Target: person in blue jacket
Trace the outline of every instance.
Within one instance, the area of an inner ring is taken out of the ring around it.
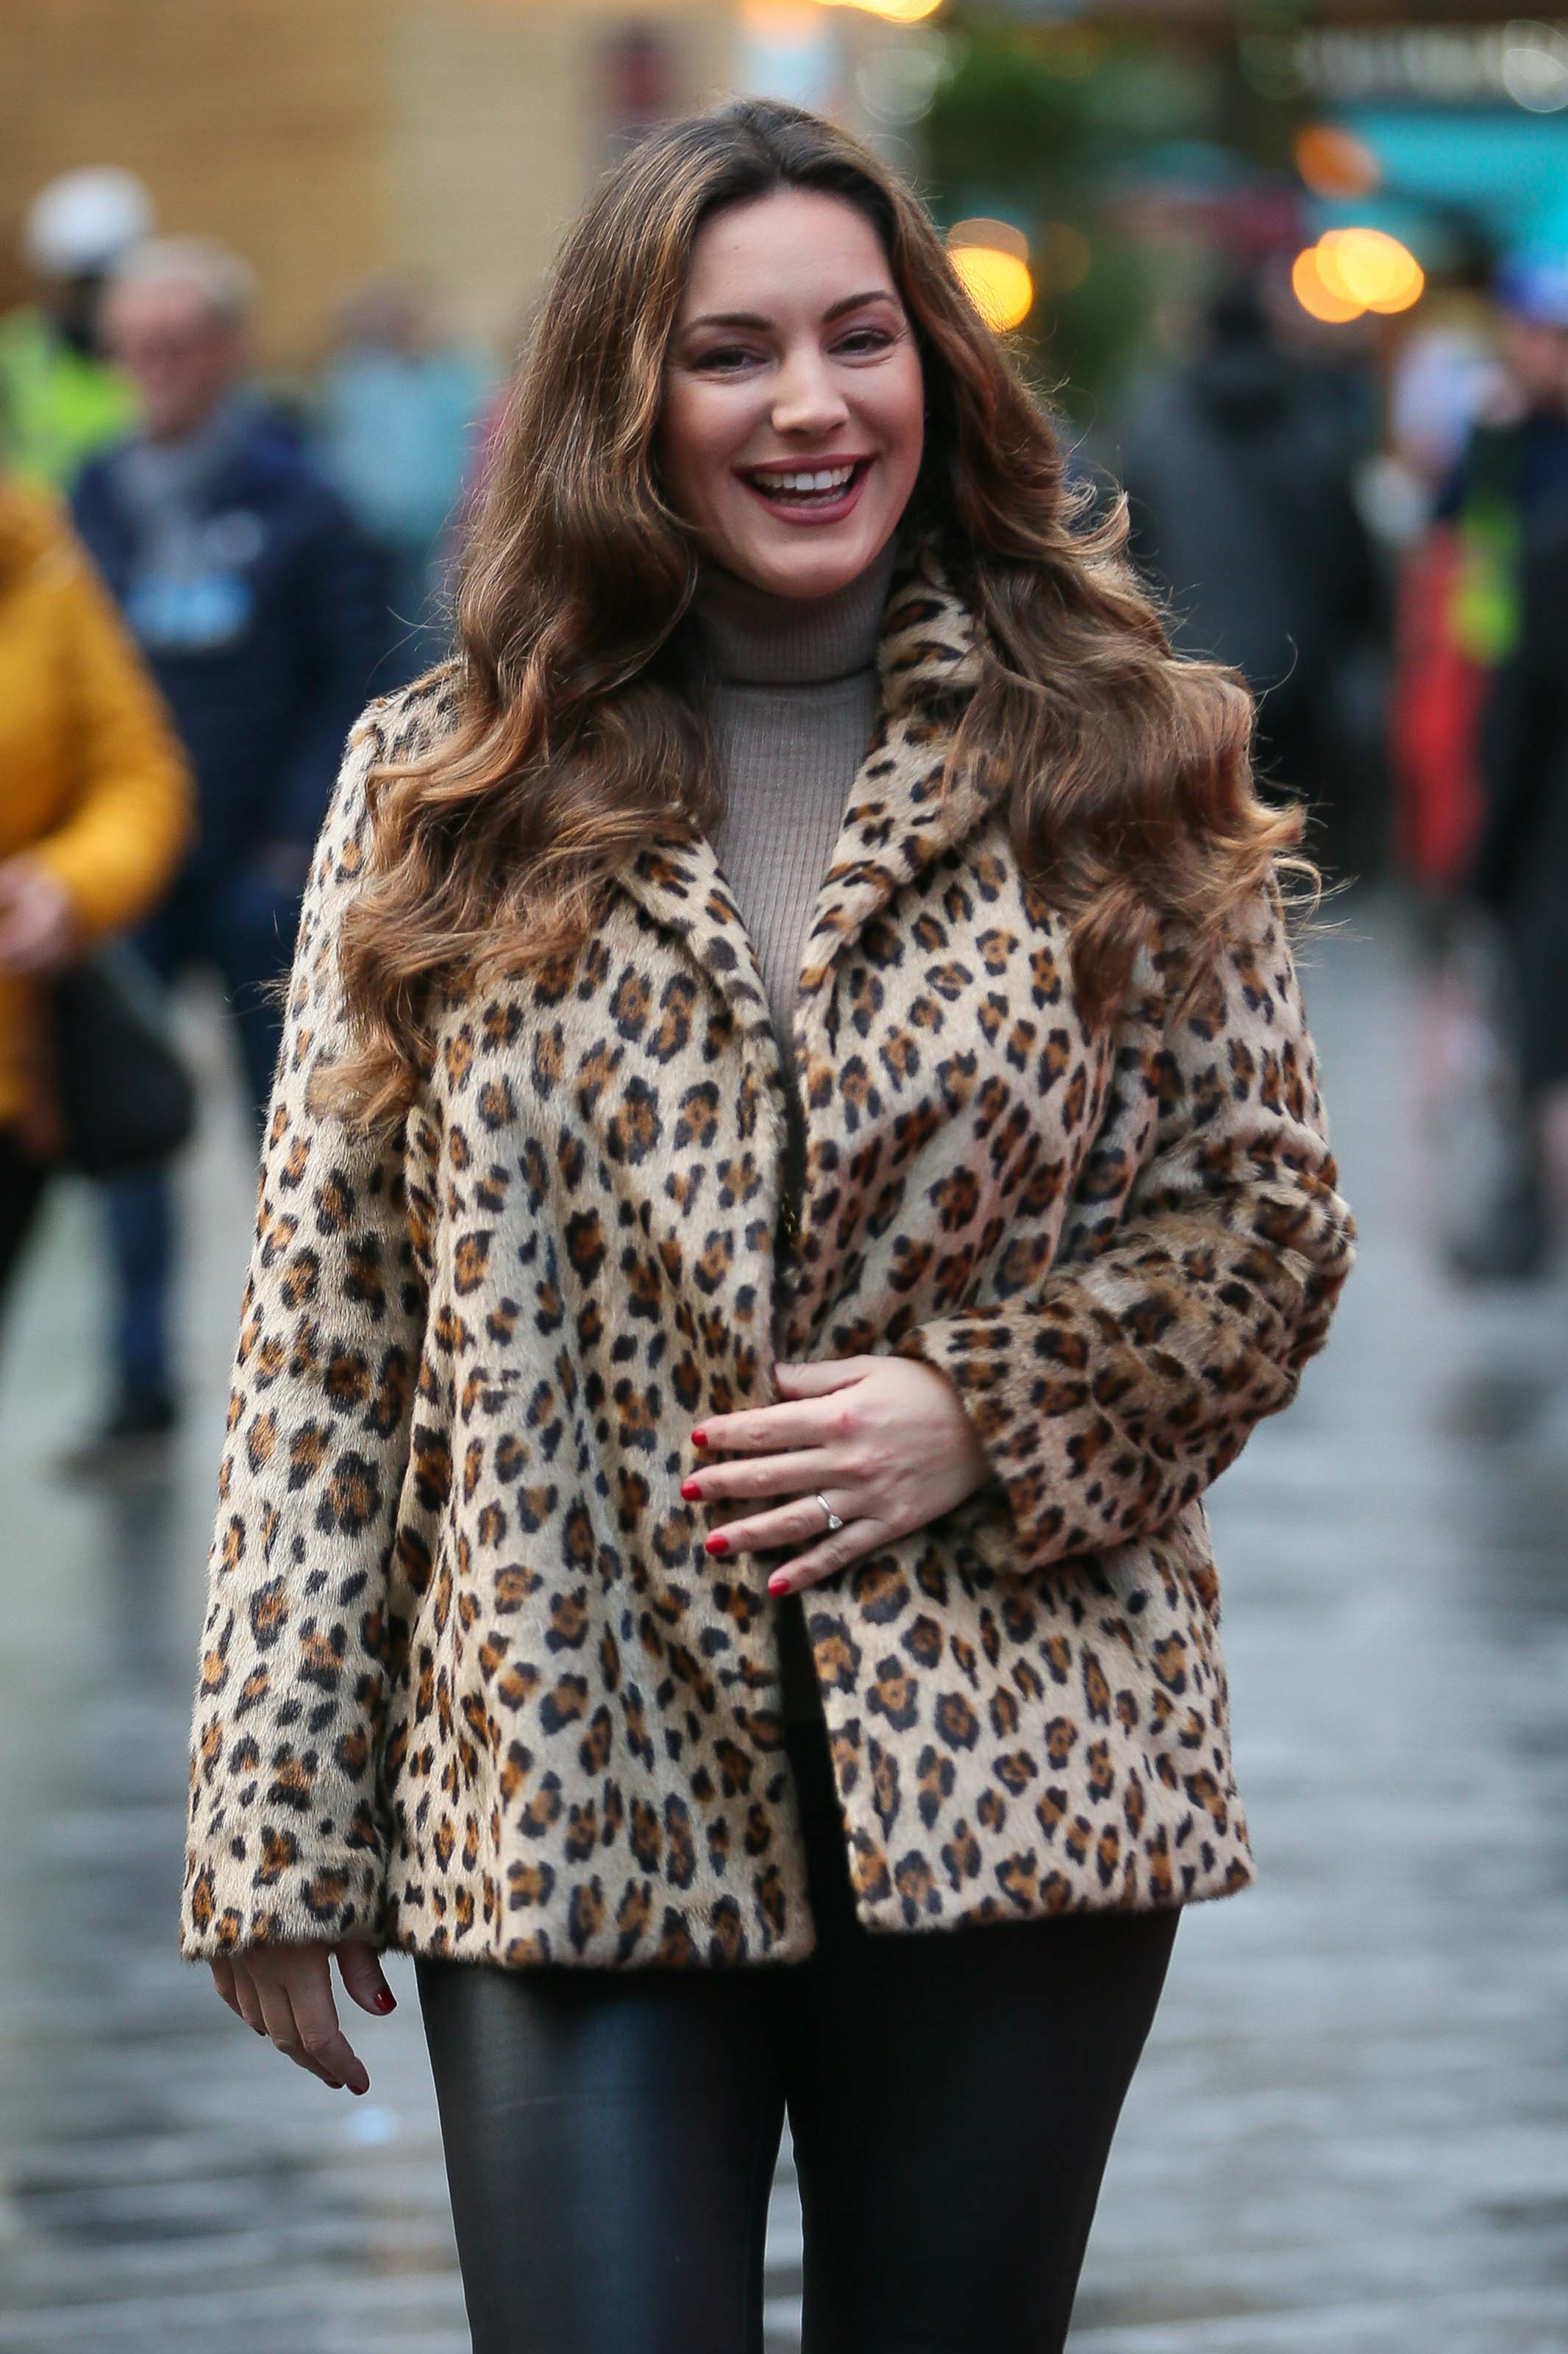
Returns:
[[[105,340],[140,394],[142,429],[85,468],[73,493],[76,521],[171,707],[196,775],[198,834],[171,892],[139,938],[154,969],[167,979],[203,965],[221,977],[232,1010],[248,1096],[260,1124],[278,1050],[281,1017],[272,985],[286,974],[311,852],[347,732],[368,696],[384,644],[374,559],[339,498],[312,467],[296,436],[241,381],[254,279],[243,262],[204,239],[164,239],[139,246],[117,271],[105,299]],[[118,1394],[89,1454],[153,1439],[173,1428],[178,1409],[168,1331],[173,1237],[168,1183],[161,1174],[109,1188],[120,1297],[117,1328]]]

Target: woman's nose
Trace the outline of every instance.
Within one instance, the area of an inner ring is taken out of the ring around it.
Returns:
[[[848,416],[847,406],[832,377],[832,370],[817,356],[791,359],[781,370],[776,382],[771,422],[779,433],[825,432],[843,423]]]

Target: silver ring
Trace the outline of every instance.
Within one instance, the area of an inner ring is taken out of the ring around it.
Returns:
[[[843,1518],[835,1512],[820,1492],[816,1492],[815,1500],[821,1508],[826,1517],[826,1534],[837,1533],[845,1524]]]

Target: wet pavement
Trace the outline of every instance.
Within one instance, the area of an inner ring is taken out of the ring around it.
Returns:
[[[1431,1043],[1419,969],[1393,907],[1350,903],[1306,972],[1345,1181],[1361,1222],[1362,1253],[1329,1355],[1213,1493],[1238,1762],[1261,1876],[1254,1891],[1184,1917],[1163,2002],[1112,2157],[1078,2302],[1073,2354],[1537,2354],[1568,2341],[1568,1283],[1460,1293],[1437,1276],[1426,1244],[1433,1154],[1420,1097]],[[188,1268],[182,1320],[192,1410],[165,1476],[108,1494],[65,1484],[48,1469],[96,1407],[102,1298],[91,1203],[62,1190],[26,1272],[0,1379],[0,2347],[344,2354],[392,2346],[457,2354],[466,2344],[430,2085],[409,1964],[389,1957],[399,2012],[361,2026],[374,2087],[363,2103],[316,2087],[245,2031],[175,1950],[186,1724],[211,1500],[250,1206],[244,1129],[216,1112],[186,1173]],[[769,2354],[796,2343],[800,2229],[786,2162],[769,2231]],[[190,1034],[209,1066],[217,1050],[207,1011],[194,1007]]]

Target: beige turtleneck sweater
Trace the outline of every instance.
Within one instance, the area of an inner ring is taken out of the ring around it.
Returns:
[[[724,809],[712,834],[716,854],[757,951],[782,1060],[789,1102],[789,1140],[786,1183],[798,1187],[802,1164],[801,1118],[794,1068],[792,1026],[803,949],[821,885],[832,858],[852,784],[870,742],[878,709],[877,643],[896,554],[893,543],[846,588],[824,599],[800,600],[771,595],[713,566],[701,578],[689,624],[705,678]],[[780,1640],[785,1715],[791,1723],[819,1720],[821,1702],[798,1597],[781,1603]]]

